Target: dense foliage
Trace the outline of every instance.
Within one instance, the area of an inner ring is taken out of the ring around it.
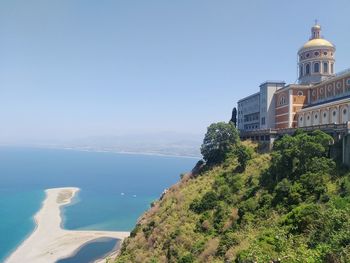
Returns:
[[[209,164],[216,164],[221,162],[225,160],[227,153],[239,143],[239,135],[237,130],[232,122],[227,123],[223,122],[214,123],[209,126],[202,145],[201,148],[201,152],[205,161]]]
[[[250,143],[241,143],[237,140],[232,147],[228,147],[220,164],[203,169],[199,176],[187,175],[176,185],[142,217],[131,236],[123,245],[121,253],[116,262],[120,263],[129,262],[255,262],[350,262],[350,173],[344,168],[337,166],[328,155],[332,138],[324,133],[318,131],[311,134],[298,132],[293,136],[285,136],[276,142],[271,154],[258,154],[254,145]]]

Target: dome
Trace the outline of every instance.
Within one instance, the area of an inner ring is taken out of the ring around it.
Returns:
[[[311,48],[316,47],[329,47],[334,48],[334,45],[330,42],[329,41],[322,38],[314,38],[316,39],[312,39],[305,43],[301,49]]]

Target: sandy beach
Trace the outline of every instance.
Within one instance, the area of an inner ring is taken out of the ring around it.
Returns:
[[[122,240],[129,236],[129,232],[99,231],[78,231],[66,230],[61,227],[62,220],[61,215],[61,207],[70,203],[79,190],[79,188],[68,187],[66,188],[62,188],[46,189],[46,197],[41,208],[35,216],[36,227],[32,234],[6,259],[5,263],[16,263],[20,262],[33,263],[53,263],[60,259],[64,258],[73,254],[82,246],[86,243],[101,237],[116,238]]]

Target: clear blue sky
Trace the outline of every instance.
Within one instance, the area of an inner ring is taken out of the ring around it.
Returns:
[[[257,91],[259,84],[269,79],[284,80],[288,83],[296,81],[296,52],[301,45],[308,40],[311,27],[317,17],[323,28],[323,35],[337,46],[337,71],[350,67],[350,22],[349,18],[350,1],[284,1],[258,0],[254,1],[202,0],[129,0],[125,1],[109,0],[0,0],[0,142],[36,140],[40,138],[51,140],[76,138],[94,135],[106,135],[138,132],[174,131],[188,133],[203,133],[209,123],[229,119],[231,110],[239,98]]]

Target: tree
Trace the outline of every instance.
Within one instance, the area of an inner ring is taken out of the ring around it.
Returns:
[[[232,111],[232,116],[230,122],[232,122],[236,128],[237,126],[237,110],[235,106]]]
[[[227,123],[223,122],[214,123],[209,126],[202,145],[201,148],[201,152],[205,161],[209,164],[215,164],[224,161],[226,156],[228,152],[230,152],[237,143],[239,143],[239,135],[237,130],[234,126],[232,122]]]
[[[274,143],[272,158],[272,164],[270,170],[272,177],[276,183],[280,181],[284,178],[295,180],[299,178],[303,174],[309,172],[319,172],[318,167],[322,168],[321,170],[331,171],[334,167],[334,161],[327,159],[329,147],[332,143],[332,137],[321,131],[315,131],[309,135],[306,133],[299,131],[293,136],[286,135]]]

